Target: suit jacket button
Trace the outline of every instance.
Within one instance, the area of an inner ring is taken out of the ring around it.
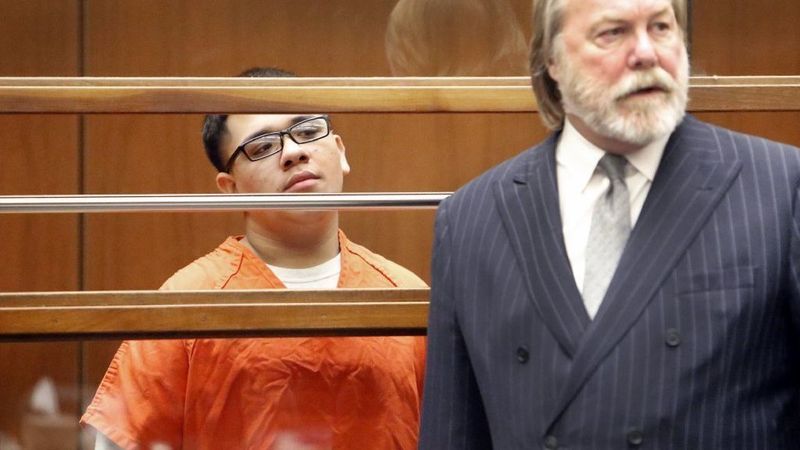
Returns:
[[[666,331],[666,336],[665,341],[667,346],[671,347],[675,347],[679,346],[681,342],[681,338],[680,334],[678,330],[673,328],[671,328]]]
[[[544,445],[546,449],[551,450],[556,450],[558,447],[558,441],[556,437],[552,435],[549,435],[545,437],[544,441]]]
[[[517,348],[516,352],[516,356],[519,363],[523,364],[527,362],[529,358],[529,353],[527,349],[523,346],[521,346]]]
[[[640,430],[634,429],[628,432],[626,436],[627,438],[627,442],[632,446],[638,446],[642,444],[643,440],[643,434]]]

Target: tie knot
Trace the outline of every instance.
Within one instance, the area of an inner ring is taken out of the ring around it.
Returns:
[[[627,161],[625,157],[615,154],[607,153],[599,160],[598,166],[605,171],[606,174],[611,181],[624,181],[624,172]]]

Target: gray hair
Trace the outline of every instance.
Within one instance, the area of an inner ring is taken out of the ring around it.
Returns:
[[[532,87],[537,100],[539,113],[544,124],[551,129],[560,129],[563,125],[565,115],[557,82],[551,78],[548,72],[548,63],[554,56],[556,39],[563,28],[563,18],[564,8],[567,0],[533,0],[533,34],[531,43],[530,68]],[[687,0],[671,0],[676,19],[685,39],[688,21],[687,8]]]

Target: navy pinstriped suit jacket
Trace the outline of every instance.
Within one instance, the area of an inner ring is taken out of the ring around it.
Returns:
[[[562,237],[554,156],[556,136],[485,173],[442,203],[437,214],[426,377],[420,448],[433,450],[566,448],[571,449],[769,449],[800,448],[800,190],[800,151],[796,148],[712,126],[687,116],[670,138],[653,184],[598,314],[592,322],[588,316],[571,272]]]

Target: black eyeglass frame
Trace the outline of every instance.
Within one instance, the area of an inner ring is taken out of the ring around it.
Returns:
[[[329,117],[326,115],[319,115],[305,119],[290,126],[282,130],[260,134],[249,139],[239,145],[231,155],[226,163],[224,172],[229,173],[236,158],[242,153],[249,161],[256,161],[267,158],[280,152],[283,150],[283,136],[286,135],[294,142],[299,145],[317,141],[329,136],[332,132],[332,129]],[[303,124],[320,118],[324,119],[327,127],[327,131],[324,135],[308,140],[299,143],[291,133],[292,130]],[[270,135],[279,135],[280,146],[274,151],[255,158],[252,157],[243,150],[250,143]]]

